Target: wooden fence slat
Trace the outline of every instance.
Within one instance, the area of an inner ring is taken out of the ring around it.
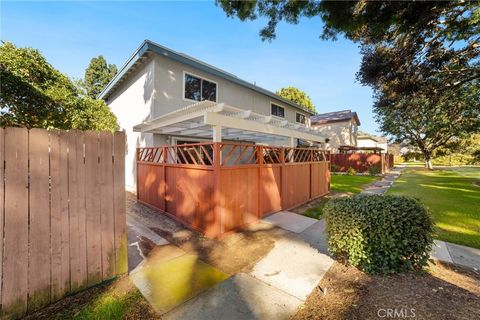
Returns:
[[[21,128],[6,128],[4,132],[5,146],[5,207],[4,230],[3,275],[2,309],[1,314],[7,314],[12,317],[19,317],[23,315],[26,310],[27,299],[28,245],[28,133],[27,129]]]
[[[29,253],[28,288],[29,292],[28,303],[28,311],[33,311],[50,302],[50,231],[49,174],[49,135],[47,130],[43,129],[31,129],[29,132],[29,165],[30,179],[29,210],[30,218],[29,241]]]
[[[81,131],[74,131],[67,132],[68,140],[68,179],[69,201],[69,212],[70,266],[70,283],[71,291],[75,292],[85,287],[86,283],[86,256],[85,249],[81,250],[85,241],[85,229],[84,218],[81,213],[84,206],[84,186],[83,182],[85,178],[85,172],[83,162],[83,137]]]
[[[116,271],[117,274],[123,274],[128,272],[128,252],[126,230],[125,185],[125,171],[124,167],[125,163],[125,132],[114,132],[114,139],[114,203],[115,247]]]
[[[101,232],[102,237],[101,241],[102,245],[102,278],[105,280],[112,278],[115,274],[114,224],[113,191],[113,135],[108,132],[101,132],[99,135],[99,152],[100,199],[100,213],[102,233]]]
[[[86,176],[85,185],[86,207],[86,230],[87,239],[86,243],[87,247],[87,277],[89,285],[99,283],[102,279],[101,241],[100,199],[98,156],[98,133],[93,131],[85,132],[85,169]]]
[[[3,239],[4,239],[3,235],[4,213],[4,207],[5,203],[4,202],[5,198],[4,197],[4,162],[5,158],[4,147],[4,129],[0,127],[0,302],[2,301],[1,296],[2,298],[2,288],[1,283],[3,276],[3,264],[1,262],[3,258]]]
[[[50,159],[51,191],[51,248],[52,258],[51,262],[52,268],[52,289],[51,293],[52,301],[55,301],[61,298],[70,291],[70,276],[69,233],[68,191],[68,140],[66,134],[61,131],[55,131],[50,133],[50,148],[51,146]]]

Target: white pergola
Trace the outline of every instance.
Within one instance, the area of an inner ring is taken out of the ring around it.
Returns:
[[[251,110],[246,110],[227,105],[223,103],[217,103],[209,101],[202,101],[153,119],[134,126],[134,131],[171,135],[195,137],[212,139],[214,143],[224,140],[238,140],[251,141],[263,143],[268,143],[272,141],[279,140],[279,137],[289,138],[289,146],[294,147],[294,139],[300,139],[308,141],[314,144],[324,143],[326,137],[322,136],[316,129],[307,127],[301,124],[293,123],[271,116],[267,116],[256,113]]]

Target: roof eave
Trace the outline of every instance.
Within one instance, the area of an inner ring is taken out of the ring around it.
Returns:
[[[270,91],[257,86],[239,78],[232,74],[200,61],[196,59],[174,51],[153,42],[149,40],[145,40],[141,45],[127,61],[116,75],[98,96],[99,99],[104,99],[108,97],[117,83],[128,71],[147,51],[152,51],[162,56],[169,57],[177,61],[221,78],[233,82],[261,93],[295,108],[312,115],[316,113],[298,104],[284,98]]]

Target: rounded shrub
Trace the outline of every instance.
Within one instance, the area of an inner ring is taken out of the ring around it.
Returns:
[[[368,273],[385,274],[420,269],[428,263],[429,255],[433,242],[432,234],[434,229],[433,223],[430,213],[418,200],[403,196],[381,195],[359,195],[355,196],[330,199],[323,211],[327,225],[329,251],[338,257],[345,258],[350,264],[359,268]]]

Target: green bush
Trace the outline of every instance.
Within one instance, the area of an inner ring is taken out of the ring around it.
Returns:
[[[418,200],[403,196],[381,195],[359,195],[352,197],[333,198],[329,201],[323,211],[327,225],[329,251],[338,257],[345,258],[350,264],[359,268],[368,273],[375,273],[385,274],[420,269],[428,263],[429,255],[432,245],[433,221],[428,211]]]
[[[351,176],[357,175],[356,174],[357,172],[354,168],[350,167],[348,168],[346,173]]]
[[[339,172],[340,168],[339,166],[335,164],[331,164],[330,171],[333,172]]]
[[[367,170],[370,175],[374,175],[381,174],[381,165],[377,164],[367,164]]]

